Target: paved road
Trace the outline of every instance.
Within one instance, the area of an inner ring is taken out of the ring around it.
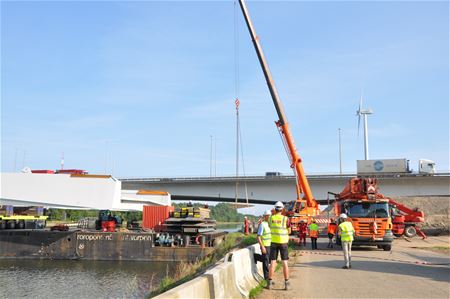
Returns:
[[[368,247],[352,251],[352,269],[348,270],[342,269],[343,263],[343,257],[340,250],[324,249],[313,251],[308,248],[293,252],[295,256],[290,259],[291,281],[292,290],[288,291],[281,290],[284,286],[281,270],[276,274],[274,290],[264,290],[257,299],[308,298],[450,298],[450,255],[443,253],[437,253],[414,247],[426,247],[438,245],[449,246],[449,237],[432,237],[425,241],[417,238],[410,242],[400,239],[395,241],[392,252],[388,252]],[[319,248],[326,248],[325,239],[319,241]]]

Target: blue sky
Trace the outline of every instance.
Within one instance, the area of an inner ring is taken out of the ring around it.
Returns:
[[[210,175],[210,134],[216,137],[216,175],[233,175],[235,170],[234,1],[180,2],[126,1],[30,2],[2,1],[1,6],[1,170],[9,172],[27,165],[33,169],[57,169],[64,151],[66,168],[82,168],[94,173],[112,173],[119,177],[153,176],[158,177]],[[339,169],[338,146],[338,128],[342,128],[344,172],[355,172],[357,159],[363,159],[363,137],[357,138],[357,118],[355,114],[362,89],[366,105],[375,111],[369,119],[370,158],[408,158],[416,171],[418,158],[428,158],[436,161],[438,170],[449,170],[449,2],[354,2],[250,1],[248,6],[271,69],[307,173],[337,173]],[[274,124],[276,114],[240,11],[238,11],[241,120],[246,174],[262,174],[267,171],[290,173],[289,164]]]

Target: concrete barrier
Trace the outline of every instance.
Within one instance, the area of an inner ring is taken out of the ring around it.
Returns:
[[[187,282],[180,285],[157,296],[152,298],[159,299],[170,299],[194,298],[199,299],[214,298],[213,292],[210,288],[210,284],[208,278],[204,276],[199,277]]]
[[[209,298],[229,298],[244,299],[248,298],[250,290],[258,285],[259,281],[263,279],[262,274],[262,263],[255,264],[253,254],[261,252],[258,244],[226,254],[223,263],[207,271],[201,276],[179,286],[153,298],[162,299],[194,298],[198,299]]]
[[[239,299],[242,298],[246,298],[240,292],[235,282],[235,272],[234,267],[232,263],[224,263],[209,270],[203,275],[209,279],[210,286],[213,290],[213,298],[235,298]]]
[[[235,276],[235,283],[239,291],[244,298],[248,298],[250,290],[257,286],[259,282],[262,277],[258,272],[258,268],[254,261],[253,253],[260,253],[258,245],[254,245],[243,249],[238,250],[232,253],[231,262],[233,265]]]

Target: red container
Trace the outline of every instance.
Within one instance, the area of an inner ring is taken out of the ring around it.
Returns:
[[[143,206],[143,218],[142,227],[144,228],[153,229],[158,225],[164,223],[164,222],[168,217],[169,219],[169,213],[174,211],[174,207],[172,206]]]
[[[32,173],[47,174],[53,174],[56,173],[52,170],[31,170]]]

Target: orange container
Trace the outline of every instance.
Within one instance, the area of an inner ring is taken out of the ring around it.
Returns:
[[[169,219],[169,213],[174,211],[174,207],[172,206],[143,206],[143,218],[142,227],[145,228],[152,229],[156,226],[161,223],[162,224],[168,217]]]

